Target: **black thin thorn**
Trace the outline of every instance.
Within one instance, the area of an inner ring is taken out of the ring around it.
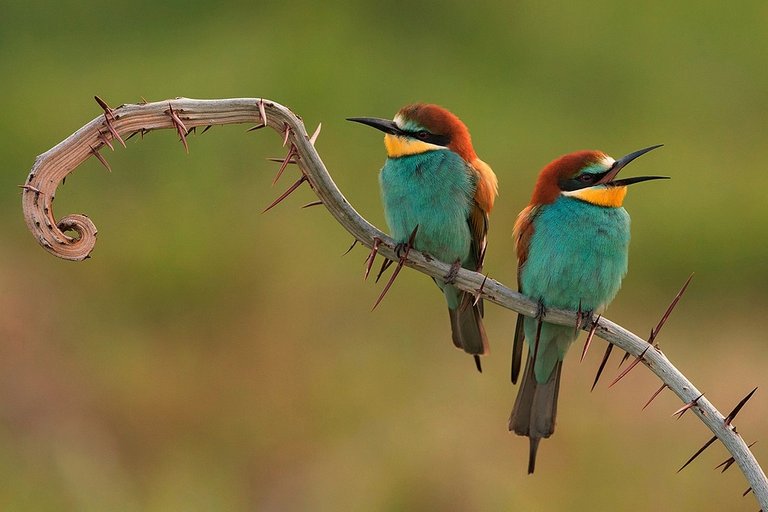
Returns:
[[[628,360],[631,355],[629,352],[625,352],[625,354],[620,361],[618,368],[622,368],[620,367]]]
[[[608,387],[610,388],[624,377],[643,360],[643,358],[647,351],[650,347],[650,345],[645,348],[641,354],[624,370],[610,383]]]
[[[744,497],[752,491],[752,487],[750,487],[744,491],[742,495],[742,497]]]
[[[751,399],[751,398],[757,390],[759,388],[755,387],[748,395],[744,397],[728,415],[724,420],[725,426],[730,426],[733,420],[740,411],[747,401]]]
[[[354,248],[358,242],[358,240],[354,238],[353,242],[348,249],[342,256],[344,256],[348,254]]]
[[[717,440],[718,437],[714,436],[709,440],[690,458],[681,468],[677,470],[677,473],[681,472],[687,466],[694,460],[707,448]]]
[[[721,473],[723,473],[728,469],[730,468],[733,463],[734,465],[735,459],[732,457],[730,457],[715,467],[714,469],[718,469],[722,467]],[[747,448],[751,448],[758,441],[755,441],[749,444],[748,444]]]
[[[590,391],[593,391],[595,387],[598,382],[607,362],[613,348],[613,344],[609,343],[608,342],[608,346],[598,369],[597,373]]]
[[[688,278],[680,290],[674,298],[668,307],[661,319],[657,325],[652,331],[648,341],[651,345],[652,344],[674,309],[682,296],[684,294],[694,275],[693,272]]]
[[[250,132],[258,130],[263,128],[267,125],[262,124],[261,125],[257,125],[250,128],[246,130],[246,132]]]
[[[306,175],[303,175],[282,194],[263,210],[262,213],[266,212],[278,204],[291,194],[294,191],[303,183],[308,180],[307,179]]]
[[[475,298],[472,304],[473,307],[477,305],[481,299],[485,284],[488,278],[488,277],[487,273],[484,277],[483,281],[482,281],[480,286],[475,295]]]
[[[473,355],[477,371],[480,373],[482,373],[482,367],[480,357],[477,355]]]
[[[383,262],[375,280],[375,283],[379,283],[378,282],[385,271],[394,263],[393,260],[385,259]]]
[[[212,126],[213,125],[208,125],[202,130],[201,135],[207,132]]]
[[[310,202],[302,206],[302,208],[307,208],[322,205],[324,204],[322,200],[318,200],[316,201]]]
[[[667,387],[666,383],[664,383],[651,397],[645,404],[642,408],[642,410],[645,410],[656,397]]]
[[[589,348],[594,337],[597,326],[599,321],[602,316],[598,315],[597,319],[593,322],[585,342],[580,361],[584,361],[583,360]]]

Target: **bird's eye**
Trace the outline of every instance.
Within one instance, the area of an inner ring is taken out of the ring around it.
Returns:
[[[426,131],[420,131],[416,133],[416,135],[417,137],[422,140],[425,140],[429,138],[430,133]]]
[[[578,178],[581,182],[586,183],[590,183],[594,180],[595,176],[591,174],[583,174]]]

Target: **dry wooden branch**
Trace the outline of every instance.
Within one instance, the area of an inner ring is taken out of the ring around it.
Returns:
[[[285,162],[298,164],[303,176],[288,191],[293,190],[306,181],[336,220],[360,242],[370,248],[376,245],[378,253],[391,260],[397,260],[392,239],[369,223],[355,211],[333,182],[301,120],[288,109],[272,101],[250,98],[209,100],[177,99],[151,103],[125,105],[112,109],[98,99],[105,112],[56,146],[38,157],[22,189],[24,214],[28,227],[42,246],[54,255],[71,260],[82,260],[90,255],[96,240],[96,227],[85,215],[69,215],[56,222],[53,212],[53,202],[58,184],[81,163],[93,155],[108,166],[98,151],[113,140],[123,141],[121,135],[129,136],[161,128],[176,130],[186,148],[185,134],[196,127],[240,123],[256,123],[258,128],[267,125],[276,130],[291,147]],[[690,408],[723,444],[741,469],[763,509],[768,511],[768,480],[749,448],[733,426],[667,358],[658,348],[604,317],[585,323],[581,328],[594,330],[597,335],[636,357],[661,379],[684,403],[693,403]],[[461,269],[456,276],[456,286],[510,310],[534,317],[538,311],[536,303],[502,284],[479,273]],[[450,266],[412,250],[407,257],[406,265],[430,276],[441,277],[448,273]],[[545,316],[547,322],[572,326],[578,324],[576,312],[548,309]],[[63,232],[75,230],[79,235],[72,238]]]

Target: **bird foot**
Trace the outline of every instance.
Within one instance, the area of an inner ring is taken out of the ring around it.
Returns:
[[[443,278],[446,284],[454,284],[460,268],[462,268],[461,261],[457,259],[451,266],[448,273]]]

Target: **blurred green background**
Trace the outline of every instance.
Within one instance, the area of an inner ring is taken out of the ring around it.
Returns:
[[[669,416],[680,402],[668,391],[641,414],[640,407],[659,384],[647,369],[638,369],[609,391],[605,382],[588,392],[605,343],[599,342],[581,365],[574,349],[565,364],[558,432],[540,448],[536,476],[526,476],[527,441],[505,431],[515,392],[507,376],[515,315],[489,304],[485,323],[493,350],[480,376],[469,358],[452,348],[444,302],[427,277],[405,270],[379,309],[369,311],[382,286],[361,280],[366,251],[358,247],[342,258],[352,239],[323,209],[299,209],[314,197],[306,187],[266,215],[259,212],[290,183],[269,187],[277,166],[264,158],[283,154],[278,135],[234,125],[191,137],[188,156],[171,131],[156,132],[105,155],[115,171],[109,174],[92,158],[58,190],[55,215],[86,212],[101,230],[93,259],[76,264],[51,257],[36,244],[23,223],[18,190],[35,158],[100,113],[94,93],[113,104],[172,98],[266,97],[293,108],[311,129],[324,123],[317,147],[342,192],[365,217],[384,228],[376,177],[385,156],[380,133],[343,120],[349,116],[389,116],[414,100],[440,103],[457,113],[470,128],[477,152],[499,174],[500,194],[492,219],[486,270],[501,282],[515,283],[512,227],[516,214],[527,202],[538,170],[557,155],[578,149],[599,148],[616,157],[658,142],[666,146],[632,165],[636,174],[668,174],[674,179],[635,186],[625,203],[634,220],[629,275],[607,316],[639,334],[647,334],[691,271],[697,276],[659,340],[664,351],[724,413],[755,385],[766,387],[765,312],[768,277],[766,139],[768,132],[768,4],[761,0],[622,3],[602,0],[555,5],[534,1],[504,2],[270,2],[26,2],[5,0],[0,17],[0,155],[0,209],[7,233],[0,247],[0,509],[45,511],[376,510],[756,510],[737,469],[722,475],[711,468],[728,456],[718,444],[680,475],[676,470],[710,435],[690,414],[678,422]],[[768,402],[762,388],[737,421],[739,430],[765,460]],[[619,358],[614,356],[604,380],[612,378]]]

